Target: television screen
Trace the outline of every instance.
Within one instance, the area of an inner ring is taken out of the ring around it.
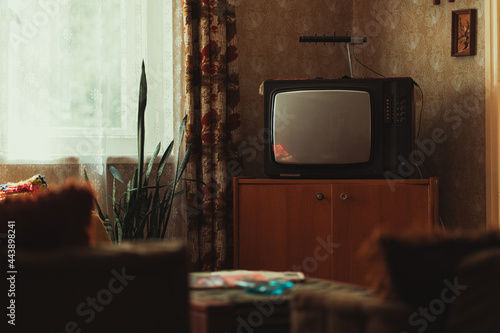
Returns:
[[[274,128],[272,140],[275,161],[280,164],[301,165],[335,165],[365,163],[370,161],[372,145],[371,123],[372,119],[370,92],[359,90],[303,90],[301,91],[285,91],[277,93],[274,98],[273,126]]]

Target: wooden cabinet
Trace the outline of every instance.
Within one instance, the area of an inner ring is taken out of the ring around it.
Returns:
[[[430,231],[438,222],[438,182],[436,178],[420,180],[285,180],[234,178],[234,203],[235,268],[242,269],[269,270],[299,270],[311,277],[330,279],[364,285],[363,262],[357,258],[357,253],[362,243],[376,230],[401,233]]]

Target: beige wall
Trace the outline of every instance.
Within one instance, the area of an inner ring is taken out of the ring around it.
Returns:
[[[356,48],[356,55],[367,65],[388,76],[412,76],[423,89],[425,102],[420,137],[421,142],[429,139],[433,130],[442,128],[447,139],[425,158],[425,164],[432,174],[440,178],[440,201],[441,215],[446,227],[485,227],[485,124],[484,87],[485,83],[484,66],[484,5],[482,0],[461,0],[451,4],[443,0],[439,6],[432,5],[432,0],[375,0],[371,1],[311,0],[306,2],[254,0],[240,2],[237,6],[241,94],[240,110],[243,121],[242,137],[257,154],[244,156],[246,164],[246,175],[263,177],[261,146],[257,135],[263,124],[262,98],[258,94],[258,87],[263,80],[274,78],[313,78],[317,76],[336,78],[349,73],[344,46],[298,44],[298,35],[330,33],[334,30],[341,33],[347,28],[355,35],[367,36],[370,40],[365,46]],[[476,8],[478,12],[478,40],[476,56],[456,58],[450,56],[451,11],[456,9]],[[364,76],[373,75],[356,65],[354,76]]]

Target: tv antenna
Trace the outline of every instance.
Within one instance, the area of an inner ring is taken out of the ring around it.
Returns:
[[[350,45],[361,45],[367,42],[367,37],[352,37],[348,35],[348,31],[347,30],[345,36],[336,36],[335,30],[332,36],[325,36],[325,33],[321,36],[317,36],[317,33],[313,36],[299,36],[299,42],[316,43],[314,44],[321,43],[325,44],[328,43],[333,43],[333,46],[335,46],[335,43],[344,43],[347,48],[348,58],[350,73],[351,78],[353,77],[352,64],[350,52]]]

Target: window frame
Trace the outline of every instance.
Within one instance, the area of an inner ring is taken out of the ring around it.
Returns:
[[[487,0],[485,4],[485,74],[486,130],[486,202],[487,216],[486,225],[487,229],[495,230],[500,229],[500,132],[500,69],[498,64],[500,52],[500,7],[497,0]]]

